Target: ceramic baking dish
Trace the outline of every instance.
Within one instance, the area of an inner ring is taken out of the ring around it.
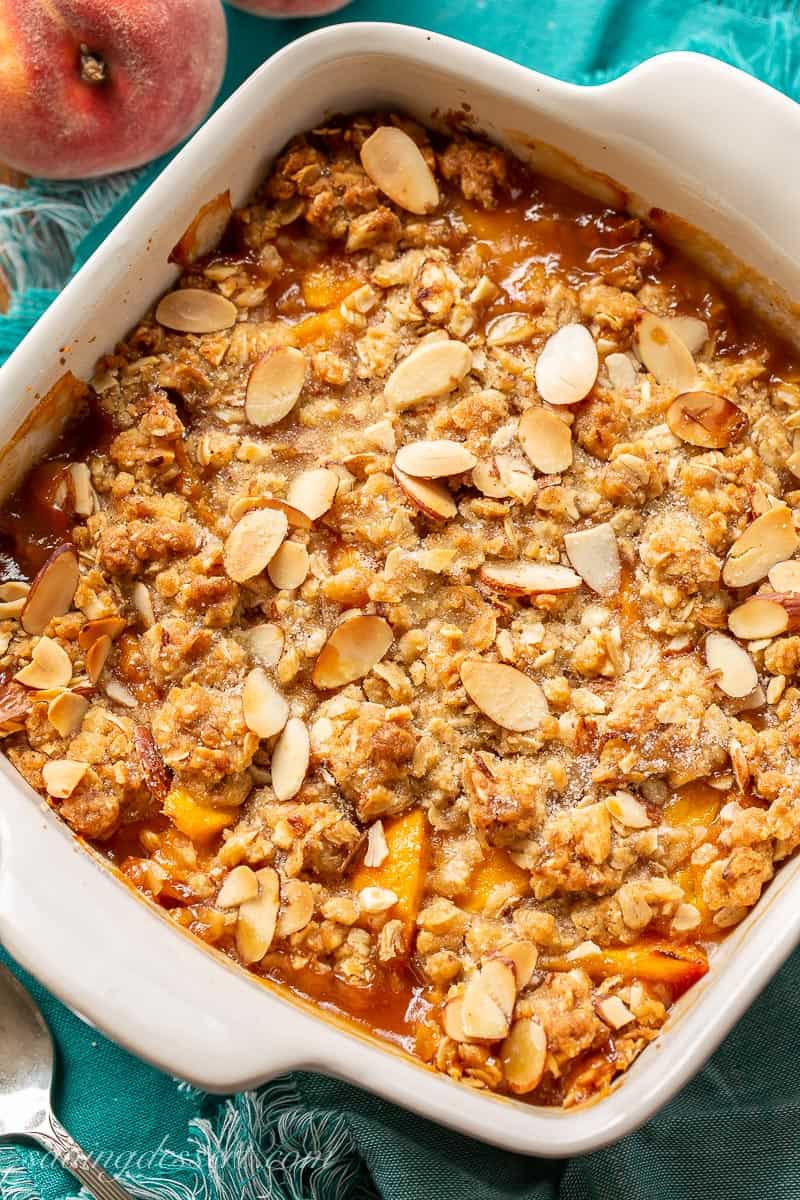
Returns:
[[[689,245],[790,329],[800,291],[800,160],[789,150],[800,142],[800,107],[743,74],[701,55],[671,54],[652,59],[614,83],[586,89],[558,82],[473,48],[426,32],[383,24],[352,24],[299,39],[264,65],[179,154],[51,307],[0,372],[0,445],[7,445],[25,425],[0,467],[3,490],[42,452],[64,414],[37,403],[67,367],[82,378],[176,276],[167,254],[200,205],[229,186],[236,204],[243,202],[288,137],[335,112],[378,106],[400,108],[425,121],[459,112],[487,134],[551,172],[576,179],[588,189],[648,216],[661,231]],[[210,1091],[237,1091],[299,1066],[341,1076],[417,1112],[509,1150],[555,1156],[591,1150],[622,1136],[662,1106],[700,1066],[800,939],[800,856],[783,867],[750,917],[713,953],[710,973],[676,1005],[663,1032],[605,1098],[577,1111],[550,1110],[473,1091],[254,979],[180,932],[93,858],[0,756],[0,937],[11,953],[69,1006],[132,1052]],[[729,247],[750,270],[719,254],[719,244]]]

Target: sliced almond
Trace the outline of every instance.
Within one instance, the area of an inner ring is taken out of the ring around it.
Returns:
[[[336,472],[327,468],[317,468],[303,472],[292,480],[287,497],[288,504],[303,513],[312,521],[317,519],[326,513],[332,505],[339,485],[339,477]]]
[[[3,730],[2,736],[6,736],[11,730],[15,729],[15,723],[28,715],[31,709],[33,700],[31,693],[13,680],[9,680],[0,685],[0,726]]]
[[[500,315],[489,321],[486,327],[486,341],[488,345],[504,346],[530,340],[536,328],[526,314],[513,312]]]
[[[268,668],[276,665],[280,659],[283,652],[285,636],[280,626],[272,623],[259,624],[245,631],[244,640],[252,657]]]
[[[435,179],[418,146],[404,131],[393,126],[381,126],[362,144],[360,155],[362,166],[373,183],[396,204],[407,211],[420,215],[431,212],[439,204],[439,192]]]
[[[310,561],[308,552],[305,546],[298,542],[292,541],[285,541],[276,553],[268,565],[267,572],[271,581],[276,588],[283,590],[293,590],[301,586],[308,574]]]
[[[313,890],[307,882],[297,879],[289,879],[285,884],[282,890],[282,905],[277,924],[277,936],[281,938],[287,937],[307,927],[313,915],[315,904]]]
[[[785,593],[800,592],[800,560],[788,560],[777,563],[768,571],[768,579],[770,584],[776,592]]]
[[[461,474],[474,468],[478,459],[462,443],[445,439],[420,441],[406,444],[399,449],[395,458],[396,465],[403,473],[419,478],[432,479]]]
[[[787,630],[789,623],[789,614],[784,606],[771,599],[753,596],[730,612],[728,619],[728,627],[735,637],[748,641],[775,637]]]
[[[470,699],[482,712],[502,728],[517,732],[526,732],[538,728],[549,712],[547,701],[541,687],[532,679],[514,667],[488,660],[478,659],[465,659],[460,668],[461,680]]]
[[[538,950],[534,943],[526,939],[520,940],[505,944],[500,950],[500,957],[507,959],[511,962],[514,970],[517,989],[521,991],[527,986],[532,977],[538,961]]]
[[[20,616],[25,608],[26,600],[24,596],[14,600],[0,602],[0,620],[6,620],[16,618]]]
[[[658,383],[679,392],[688,392],[697,385],[697,370],[691,353],[668,319],[664,319],[642,309],[637,316],[635,338],[637,351],[644,365]]]
[[[499,468],[497,458],[493,457],[489,459],[478,462],[472,472],[472,481],[475,487],[485,496],[492,498],[506,498],[509,494],[509,487]]]
[[[613,527],[607,522],[586,529],[565,534],[564,539],[565,550],[572,565],[591,589],[599,595],[608,596],[618,592],[621,582],[621,565],[617,540]]]
[[[65,691],[49,702],[47,711],[48,719],[60,735],[65,738],[74,736],[80,729],[83,719],[89,707],[89,702],[83,697],[73,692]]]
[[[596,1005],[596,1011],[606,1024],[615,1030],[621,1028],[635,1020],[635,1016],[618,996],[608,996],[598,1001]]]
[[[585,326],[576,323],[563,326],[548,338],[536,362],[535,377],[537,390],[544,401],[553,405],[571,405],[583,400],[590,392],[595,383],[599,366],[597,350],[593,337]]]
[[[382,821],[376,820],[369,828],[367,832],[367,846],[363,861],[365,867],[380,867],[389,856],[389,850]]]
[[[168,261],[176,263],[181,266],[189,266],[215,249],[222,237],[232,214],[230,191],[226,191],[219,194],[200,208],[196,215],[171,252]]]
[[[622,790],[609,795],[605,801],[606,807],[611,815],[623,825],[632,829],[643,829],[649,827],[652,823],[644,805],[629,792]]]
[[[91,683],[95,684],[99,679],[109,655],[112,645],[111,638],[106,635],[103,635],[92,642],[86,654],[86,672]]]
[[[268,951],[274,938],[280,901],[280,883],[278,874],[272,867],[265,867],[255,872],[259,888],[257,896],[242,903],[239,908],[236,929],[236,948],[243,962],[248,965],[260,961]]]
[[[523,1095],[535,1090],[541,1081],[544,1071],[547,1055],[547,1039],[544,1029],[535,1018],[524,1017],[517,1020],[500,1048],[500,1060],[502,1064],[505,1080],[511,1092],[518,1095]]]
[[[248,421],[252,424],[261,427],[269,427],[284,419],[294,407],[301,394],[306,375],[306,359],[301,350],[288,346],[277,346],[269,349],[256,363],[251,370],[246,392],[245,410]]]
[[[15,603],[26,598],[30,590],[30,584],[23,580],[10,580],[0,585],[0,602],[9,603]]]
[[[705,655],[708,668],[715,674],[715,680],[721,691],[733,698],[740,699],[750,695],[758,685],[758,676],[756,668],[748,651],[727,635],[715,631],[708,634],[705,643]]]
[[[285,698],[278,690],[261,667],[249,671],[245,681],[242,697],[244,719],[248,728],[260,738],[269,738],[280,732],[286,724],[289,714],[289,705]]]
[[[416,508],[426,516],[434,520],[447,520],[455,516],[458,510],[452,495],[446,486],[438,481],[419,479],[406,474],[396,466],[393,466],[393,474],[399,486]]]
[[[145,784],[151,796],[162,805],[171,789],[172,775],[163,758],[149,727],[145,725],[137,725],[134,730],[133,744]]]
[[[66,799],[72,794],[80,783],[89,768],[89,763],[65,759],[56,759],[46,762],[42,768],[42,775],[46,790],[50,796],[60,799]]]
[[[583,582],[581,576],[571,569],[563,565],[521,561],[484,564],[479,573],[482,582],[497,591],[512,595],[547,593],[555,594],[579,589]]]
[[[690,445],[711,449],[721,449],[726,447],[746,430],[748,423],[745,413],[726,398],[720,395],[703,391],[690,391],[677,396],[667,411],[666,418],[669,428],[674,435]]]
[[[178,332],[197,334],[213,333],[232,327],[236,322],[237,310],[233,303],[217,293],[201,289],[185,288],[170,293],[163,297],[156,309],[155,318],[162,326]]]
[[[423,400],[440,396],[454,390],[468,373],[472,365],[472,351],[461,341],[447,339],[426,342],[416,348],[396,366],[385,385],[385,397],[390,406],[397,409],[405,409]]]
[[[145,629],[152,628],[155,623],[155,615],[151,596],[149,591],[145,584],[139,581],[134,584],[132,591],[132,599],[134,607]]]
[[[734,543],[729,552],[722,570],[722,579],[727,586],[737,588],[748,586],[761,580],[778,563],[792,556],[800,544],[794,525],[791,512],[787,506],[781,505],[769,510],[754,520]]]
[[[514,970],[511,963],[498,957],[488,960],[470,976],[464,989],[461,1012],[461,1020],[465,1036],[471,1040],[486,1042],[499,1041],[507,1036],[517,992]]]
[[[84,652],[88,651],[93,644],[101,638],[106,637],[111,641],[116,640],[126,628],[127,623],[123,618],[114,616],[97,618],[87,622],[80,631],[78,637],[78,644]]]
[[[296,717],[292,717],[287,722],[273,750],[271,766],[272,787],[276,797],[280,802],[291,799],[300,791],[308,769],[310,758],[310,743],[308,731],[303,721]]]
[[[220,908],[238,908],[243,904],[258,897],[259,891],[259,880],[255,873],[249,866],[242,864],[230,871],[216,899],[216,905]]]
[[[462,1013],[463,1009],[463,995],[458,995],[447,1002],[443,1011],[443,1025],[446,1035],[457,1042],[462,1043],[469,1041],[464,1030]]]
[[[68,612],[72,604],[79,581],[78,557],[73,544],[64,544],[52,552],[32,581],[22,610],[21,625],[28,634],[41,634],[52,619]]]
[[[235,499],[229,506],[229,516],[236,522],[247,513],[259,509],[272,509],[283,513],[287,517],[288,526],[305,530],[310,530],[313,525],[312,520],[303,512],[279,498],[271,496],[242,496]]]
[[[72,676],[72,664],[69,656],[58,642],[48,637],[40,637],[33,647],[31,662],[15,674],[14,678],[27,687],[43,690],[63,688],[68,685]]]
[[[393,641],[392,627],[382,618],[374,615],[359,615],[345,621],[334,629],[318,657],[312,675],[312,683],[318,688],[326,690],[343,686],[362,678],[384,657]]]
[[[534,467],[543,474],[560,474],[571,467],[573,460],[573,447],[571,429],[558,415],[543,408],[529,408],[523,414],[519,422],[518,437],[523,450]]]
[[[377,886],[368,886],[361,889],[358,894],[359,905],[362,911],[369,915],[377,915],[388,911],[397,904],[399,897],[393,890]]]
[[[707,323],[702,319],[687,315],[681,315],[669,318],[665,321],[678,336],[693,356],[697,354],[709,339],[709,331]]]
[[[288,522],[284,513],[274,509],[258,509],[245,514],[233,528],[225,543],[223,557],[226,572],[232,580],[242,583],[258,575],[265,569],[285,538],[288,530]]]
[[[69,470],[71,479],[74,512],[79,516],[89,516],[94,513],[96,506],[96,495],[91,483],[91,477],[88,465],[83,462],[75,462],[70,464]]]
[[[123,685],[120,681],[112,677],[105,682],[104,687],[105,693],[109,699],[125,707],[134,709],[138,707],[138,701],[128,688]]]
[[[636,386],[638,367],[628,354],[614,352],[605,357],[604,363],[612,387],[618,390],[625,391]]]

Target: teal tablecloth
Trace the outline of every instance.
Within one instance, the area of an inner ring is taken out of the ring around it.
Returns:
[[[351,1200],[380,1196],[392,1200],[499,1200],[513,1197],[543,1200],[797,1200],[800,1196],[800,959],[788,963],[701,1074],[656,1118],[617,1146],[570,1162],[548,1163],[494,1151],[419,1120],[348,1086],[308,1075],[291,1076],[254,1093],[223,1100],[203,1095],[151,1069],[98,1036],[33,984],[58,1042],[61,1066],[56,1105],[66,1125],[140,1196],[169,1200]],[[580,0],[444,0],[427,6],[418,0],[357,0],[338,20],[401,20],[467,40],[557,76],[581,83],[604,81],[657,52],[678,48],[706,51],[751,72],[800,100],[800,20],[797,3],[785,0]],[[135,176],[116,180],[113,187],[35,186],[25,199],[38,213],[35,229],[30,219],[5,222],[18,236],[11,250],[17,274],[52,286],[84,230],[93,230],[76,249],[81,260],[162,164]],[[274,50],[322,22],[269,22],[230,12],[231,53],[225,95]],[[0,1148],[1,1200],[61,1200],[76,1193],[68,1177],[33,1149]],[[0,320],[0,361],[55,294],[40,287],[19,295],[11,319]],[[0,188],[0,253],[4,205],[8,218],[12,198]],[[738,145],[732,131],[731,148],[747,171],[747,147]],[[60,222],[55,242],[46,216],[56,208]],[[124,192],[104,221],[101,211]]]

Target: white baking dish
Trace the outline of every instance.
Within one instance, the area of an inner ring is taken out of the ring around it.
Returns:
[[[266,63],[194,137],[61,295],[0,372],[0,445],[7,444],[65,368],[87,377],[98,355],[110,348],[175,276],[166,255],[201,203],[226,188],[242,203],[286,139],[332,112],[375,106],[399,107],[425,120],[464,107],[482,131],[564,174],[573,159],[590,169],[589,185],[641,211],[657,204],[730,248],[757,273],[734,271],[729,277],[774,304],[781,319],[792,317],[791,297],[800,296],[800,159],[790,151],[800,142],[800,108],[745,75],[702,56],[676,53],[653,59],[615,82],[591,90],[567,85],[437,35],[389,24],[352,24],[326,30],[299,40]],[[264,985],[182,934],[97,863],[0,756],[0,937],[13,955],[59,997],[116,1041],[155,1064],[212,1091],[238,1091],[297,1066],[336,1074],[456,1129],[515,1151],[555,1156],[587,1151],[616,1139],[646,1119],[696,1071],[800,939],[800,858],[785,865],[750,918],[714,953],[710,973],[677,1004],[666,1029],[607,1097],[579,1111],[548,1110],[471,1091]],[[55,416],[43,413],[6,463],[6,485],[53,427]],[[714,241],[694,238],[687,226],[671,225],[713,258]]]

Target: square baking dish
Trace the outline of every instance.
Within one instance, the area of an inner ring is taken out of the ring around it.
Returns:
[[[289,137],[334,113],[374,107],[399,109],[433,125],[455,115],[533,164],[614,205],[642,216],[792,335],[799,315],[792,298],[800,296],[800,229],[795,218],[800,189],[800,163],[790,151],[800,137],[800,107],[742,73],[701,55],[669,54],[652,59],[619,80],[593,89],[567,85],[436,34],[388,24],[351,24],[328,29],[296,41],[260,68],[190,142],[126,216],[0,371],[0,444],[9,447],[0,461],[0,490],[5,495],[52,442],[68,414],[69,397],[40,402],[67,368],[82,378],[178,275],[167,255],[202,203],[229,187],[235,206],[244,202]],[[604,1146],[643,1122],[696,1072],[800,939],[800,857],[783,866],[750,916],[712,954],[710,972],[674,1006],[664,1031],[605,1097],[583,1108],[559,1111],[480,1093],[432,1072],[406,1054],[248,974],[195,942],[114,878],[0,756],[0,938],[11,953],[74,1011],[135,1054],[209,1091],[228,1092],[255,1086],[288,1069],[305,1068],[340,1076],[427,1117],[512,1151],[549,1156],[571,1155]],[[780,182],[770,187],[780,160]]]

